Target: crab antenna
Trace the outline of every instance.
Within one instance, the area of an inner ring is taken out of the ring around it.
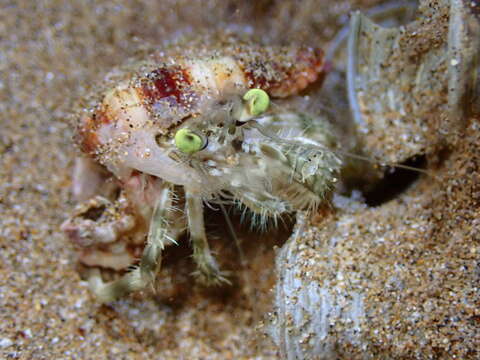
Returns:
[[[328,151],[348,157],[367,162],[374,164],[379,164],[383,166],[386,166],[414,171],[434,177],[431,173],[426,170],[406,165],[400,164],[395,164],[388,162],[379,162],[369,158],[368,157],[339,150],[333,150],[319,144],[300,144],[294,141],[282,139],[275,135],[271,133],[256,121],[248,122],[252,127],[256,129],[263,135],[278,143],[283,144],[289,145],[300,146],[306,149]]]
[[[433,177],[433,176],[429,171],[411,166],[400,164],[394,164],[387,162],[382,162],[376,161],[365,156],[360,155],[342,151],[340,150],[335,150],[336,153],[352,158],[364,161],[375,164],[380,164],[381,166],[385,166],[403,169],[409,170],[428,175],[429,176]]]
[[[234,241],[236,246],[239,253],[240,260],[242,267],[244,267],[246,263],[244,253],[241,247],[240,241],[236,235],[234,228],[227,211],[223,203],[219,203],[221,210],[226,221],[227,225],[230,235]]]

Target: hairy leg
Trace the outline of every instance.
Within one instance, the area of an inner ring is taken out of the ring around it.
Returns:
[[[161,261],[161,253],[165,245],[170,242],[175,242],[168,235],[168,223],[167,218],[172,205],[172,190],[166,183],[159,193],[152,216],[146,245],[143,251],[139,266],[126,274],[121,278],[115,281],[108,283],[103,282],[98,272],[90,278],[90,283],[92,290],[102,302],[108,302],[113,301],[132,292],[140,290],[152,284],[160,267]]]
[[[201,197],[195,195],[185,190],[186,202],[186,210],[189,230],[193,248],[193,256],[198,268],[195,274],[201,281],[207,285],[217,285],[221,283],[229,283],[228,279],[225,277],[226,273],[220,271],[219,267],[209,248],[205,228],[203,215],[203,206]]]

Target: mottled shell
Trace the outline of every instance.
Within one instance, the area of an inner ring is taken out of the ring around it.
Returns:
[[[297,93],[319,78],[324,70],[324,59],[322,50],[306,47],[264,47],[257,45],[246,45],[230,40],[228,44],[223,44],[220,51],[204,49],[197,52],[195,48],[183,49],[182,54],[169,55],[162,52],[156,52],[145,62],[138,63],[116,86],[104,93],[99,103],[93,111],[80,119],[77,138],[83,152],[96,158],[119,178],[129,175],[132,168],[161,177],[172,183],[181,185],[200,184],[201,180],[193,176],[187,181],[183,175],[187,170],[167,156],[155,143],[155,136],[172,135],[172,131],[189,118],[208,115],[216,105],[233,96],[243,94],[248,88],[261,88],[274,97],[286,97]],[[154,170],[159,161],[172,171],[159,173]]]

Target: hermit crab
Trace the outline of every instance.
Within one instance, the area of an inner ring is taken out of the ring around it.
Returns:
[[[81,250],[80,261],[86,265],[129,270],[119,279],[105,284],[99,275],[91,278],[92,289],[101,301],[108,302],[152,284],[160,267],[162,250],[187,230],[190,237],[199,280],[207,284],[228,283],[228,277],[219,267],[209,248],[203,213],[204,207],[236,206],[252,214],[253,221],[260,225],[298,210],[314,210],[324,201],[336,180],[342,161],[335,149],[336,143],[331,126],[316,114],[289,109],[287,102],[312,84],[321,81],[326,69],[323,51],[315,48],[262,46],[231,39],[222,39],[221,46],[197,45],[154,52],[145,59],[111,75],[114,84],[95,99],[95,106],[79,117],[76,139],[84,155],[76,163],[73,192],[77,198],[84,201],[62,226],[66,234]]]

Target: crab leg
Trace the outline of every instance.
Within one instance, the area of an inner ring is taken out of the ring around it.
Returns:
[[[195,273],[203,283],[209,285],[223,283],[221,282],[229,283],[228,279],[225,277],[226,273],[221,271],[217,263],[210,250],[205,230],[203,210],[202,198],[188,191],[185,191],[186,199],[186,210],[189,230],[193,248],[193,257],[197,265],[198,269]]]
[[[121,278],[115,281],[108,283],[104,283],[98,273],[90,278],[90,285],[93,291],[102,302],[110,302],[115,300],[132,292],[140,290],[153,283],[161,264],[161,253],[164,247],[169,241],[174,243],[174,240],[168,236],[168,224],[167,217],[171,208],[172,198],[171,189],[167,184],[160,192],[152,215],[147,242],[142,255],[139,266],[126,274]]]

